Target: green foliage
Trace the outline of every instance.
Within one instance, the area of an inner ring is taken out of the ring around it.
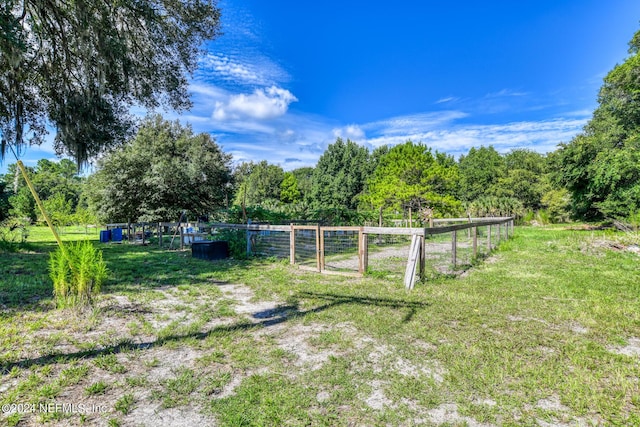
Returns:
[[[31,222],[35,222],[37,218],[36,207],[35,201],[28,187],[24,186],[19,189],[16,193],[9,197],[9,202],[11,206],[10,213],[11,216],[27,220]]]
[[[634,231],[636,231],[636,232],[640,230],[640,210],[635,210],[630,213],[626,218],[626,222],[630,224]]]
[[[416,144],[408,142],[395,146],[379,155],[376,168],[368,182],[366,195],[362,197],[363,202],[376,209],[380,207],[401,210],[408,207],[419,209],[423,207],[431,208],[436,216],[444,216],[457,213],[460,209],[460,204],[453,195],[458,184],[458,170],[452,158],[438,153],[435,159],[430,149],[422,144]]]
[[[541,199],[543,194],[549,187],[546,171],[547,165],[545,157],[538,153],[524,149],[516,149],[508,153],[503,157],[506,165],[506,172],[495,181],[488,190],[487,194],[499,197],[506,197],[515,198],[521,201],[524,207],[528,209],[537,209],[541,207]]]
[[[70,225],[73,221],[71,201],[65,199],[64,194],[56,194],[43,202],[43,206],[54,226],[61,226]],[[38,218],[40,222],[46,222],[41,213]]]
[[[236,205],[253,206],[261,205],[272,202],[279,202],[281,198],[281,187],[284,177],[284,170],[279,166],[270,164],[266,161],[262,161],[256,164],[251,162],[240,165],[234,173],[237,186],[235,202]]]
[[[79,177],[77,169],[72,161],[65,159],[55,162],[45,159],[40,159],[35,167],[25,167],[30,180],[34,187],[46,210],[56,225],[66,225],[73,222],[72,215],[81,197],[83,178]],[[33,222],[38,221],[43,223],[44,219],[37,208],[34,198],[16,164],[10,164],[9,173],[4,176],[4,184],[14,187],[13,194],[8,198],[11,208],[10,212],[13,217],[26,218]]]
[[[9,196],[10,198],[11,193],[10,189],[7,183],[6,184],[0,175],[0,222],[8,218],[10,209]]]
[[[135,401],[133,394],[127,393],[117,400],[114,407],[115,410],[120,412],[125,415],[129,414],[134,407]]]
[[[281,190],[280,198],[282,202],[287,203],[293,203],[301,200],[301,195],[296,177],[292,172],[288,172],[284,174],[284,178],[280,186]]]
[[[247,259],[247,243],[246,236],[247,232],[245,230],[241,230],[223,229],[218,232],[215,236],[215,240],[220,240],[227,241],[229,245],[230,256],[235,259]]]
[[[1,222],[0,223],[0,251],[11,252],[15,252],[26,242],[29,232],[27,226],[29,225],[23,220],[12,218],[8,218]]]
[[[291,171],[295,178],[296,179],[297,187],[300,193],[300,199],[307,200],[310,196],[313,184],[313,178],[314,168],[310,167],[302,167]]]
[[[101,220],[117,222],[139,221],[176,221],[185,209],[192,219],[205,215],[223,206],[229,195],[231,175],[230,165],[231,156],[222,151],[209,134],[194,135],[192,129],[177,122],[169,122],[156,115],[146,118],[135,137],[122,147],[111,152],[99,160],[96,173],[90,177],[87,186],[87,196],[91,210],[96,212]]]
[[[277,209],[270,209],[260,206],[249,206],[245,208],[245,210],[248,219],[254,222],[266,222],[275,224],[288,222],[291,218],[284,210],[282,206]],[[216,221],[231,223],[244,223],[243,212],[242,208],[239,206],[233,206],[228,209],[218,211],[211,217]]]
[[[506,165],[505,160],[492,146],[486,147],[471,148],[466,156],[461,156],[459,163],[461,194],[463,200],[470,201],[487,194],[487,191],[501,178],[505,176],[506,172]]]
[[[125,139],[132,125],[129,110],[134,104],[152,108],[162,105],[179,110],[189,107],[187,74],[195,70],[199,56],[199,48],[204,41],[214,38],[218,33],[220,13],[213,0],[195,0],[187,2],[167,0],[142,0],[134,2],[39,2],[35,0],[6,0],[0,10],[4,32],[0,40],[0,131],[2,137],[0,160],[5,155],[6,144],[41,143],[48,123],[57,129],[55,144],[57,152],[72,155],[79,164]]]
[[[364,190],[365,183],[371,171],[370,155],[367,149],[349,140],[345,142],[339,137],[335,143],[329,145],[327,149],[320,158],[313,172],[313,182],[309,199],[313,209],[331,209],[356,210],[359,202],[358,198]]]
[[[546,210],[546,214],[549,220],[546,222],[558,223],[567,222],[570,218],[570,203],[571,201],[569,192],[565,189],[552,189],[546,193],[542,198],[542,204]]]
[[[466,203],[465,207],[468,214],[475,217],[520,216],[525,215],[525,211],[521,201],[515,198],[507,197],[481,196],[470,202]]]
[[[74,243],[67,243],[63,249],[58,248],[50,254],[49,267],[49,274],[54,286],[54,294],[58,307],[68,307],[83,304],[91,304],[92,296],[100,291],[101,285],[108,275],[108,270],[102,256],[102,252],[95,248],[90,241],[79,241]]]
[[[556,181],[570,191],[575,215],[585,218],[600,218],[604,217],[625,218],[631,212],[640,208],[640,127],[640,56],[638,50],[638,43],[640,32],[636,32],[630,44],[630,56],[623,63],[618,65],[606,76],[598,98],[599,105],[583,133],[575,137],[570,143],[561,145],[555,160],[554,176]]]

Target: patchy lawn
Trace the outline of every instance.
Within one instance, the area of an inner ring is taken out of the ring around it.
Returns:
[[[39,240],[18,253],[0,253],[0,386],[1,420],[10,425],[38,425],[49,421],[57,425],[328,425],[567,425],[640,424],[640,257],[633,250],[634,236],[556,228],[518,228],[514,239],[503,243],[491,258],[459,278],[436,278],[406,293],[401,278],[392,281],[371,277],[358,279],[319,275],[267,260],[210,262],[190,258],[190,253],[131,245],[100,245],[112,273],[94,308],[82,310],[56,310],[51,299],[52,286],[45,271],[48,253],[54,246],[46,232],[36,229],[31,236]],[[83,237],[68,231],[66,239]]]

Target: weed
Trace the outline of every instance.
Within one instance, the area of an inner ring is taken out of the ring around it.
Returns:
[[[176,371],[176,377],[163,381],[163,390],[157,390],[152,393],[152,397],[162,402],[162,407],[169,408],[184,405],[188,403],[190,399],[190,395],[197,389],[200,383],[201,379],[196,375],[194,371],[186,368],[182,368]]]
[[[115,406],[115,410],[120,412],[125,415],[131,412],[134,406],[134,396],[130,393],[124,395],[116,401]]]
[[[96,395],[104,394],[105,392],[109,387],[107,383],[103,381],[99,381],[97,382],[92,384],[85,388],[85,394],[89,396]]]
[[[94,363],[96,366],[104,370],[114,373],[122,373],[126,372],[125,366],[120,363],[117,358],[115,354],[105,354],[107,355],[102,355],[95,358]]]

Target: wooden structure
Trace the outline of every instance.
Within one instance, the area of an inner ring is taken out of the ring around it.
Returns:
[[[409,236],[411,240],[404,278],[404,283],[407,289],[412,289],[418,277],[424,277],[426,248],[425,239],[441,234],[451,233],[451,264],[455,267],[458,261],[458,231],[467,230],[467,236],[472,239],[472,255],[475,260],[478,254],[478,227],[487,228],[487,252],[491,251],[500,241],[503,235],[507,239],[514,231],[514,217],[479,218],[434,219],[428,228],[372,227],[333,227],[317,225],[295,225],[203,223],[151,223],[107,224],[107,229],[119,227],[127,232],[128,240],[132,242],[132,236],[142,237],[133,241],[145,244],[147,231],[157,236],[160,247],[163,247],[163,235],[180,235],[180,248],[184,249],[190,242],[207,239],[215,230],[224,229],[247,230],[247,254],[253,254],[256,234],[273,232],[288,235],[288,257],[291,265],[297,265],[301,268],[329,274],[361,276],[368,270],[369,258],[368,235],[384,236]],[[357,242],[357,271],[338,271],[327,269],[326,255],[327,251],[326,240],[331,233],[350,233]],[[306,263],[300,262],[304,250]],[[304,240],[304,245],[300,246],[300,240]]]

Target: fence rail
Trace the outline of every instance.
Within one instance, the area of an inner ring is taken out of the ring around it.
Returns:
[[[216,236],[217,230],[229,229],[246,231],[247,254],[272,256],[289,259],[290,264],[322,273],[361,276],[367,272],[380,275],[403,277],[406,288],[412,289],[418,277],[425,279],[434,274],[455,274],[465,269],[481,256],[485,256],[503,240],[508,239],[514,232],[514,217],[490,217],[486,218],[468,218],[436,219],[426,228],[371,227],[303,225],[239,224],[215,223],[129,223],[107,224],[107,229],[122,228],[127,230],[127,240],[144,241],[156,234],[159,246],[163,247],[165,236],[171,236],[171,246],[178,235],[181,249],[194,241]]]

